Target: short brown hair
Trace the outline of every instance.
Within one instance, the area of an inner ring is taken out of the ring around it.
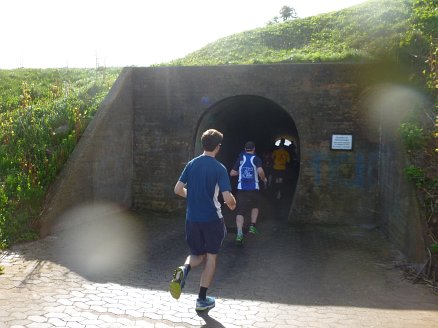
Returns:
[[[255,149],[255,145],[253,141],[249,141],[245,143],[244,149],[247,150],[251,151]]]
[[[222,142],[223,138],[223,134],[220,132],[214,129],[208,129],[202,134],[201,138],[201,142],[204,150],[207,151],[212,151]]]

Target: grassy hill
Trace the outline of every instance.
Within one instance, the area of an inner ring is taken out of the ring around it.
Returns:
[[[359,5],[339,11],[301,19],[297,19],[271,25],[222,38],[183,58],[172,61],[166,65],[180,65],[185,66],[239,64],[275,63],[338,61],[357,61],[379,59],[394,54],[406,36],[410,27],[410,20],[413,14],[413,0],[371,0]]]
[[[67,159],[88,124],[120,72],[120,69],[30,69],[0,70],[0,250],[17,241],[33,239],[37,237],[36,225],[45,193]]]

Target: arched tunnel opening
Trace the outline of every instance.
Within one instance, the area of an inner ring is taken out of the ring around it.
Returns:
[[[261,206],[260,217],[265,216],[274,217],[280,220],[288,218],[297,184],[299,172],[300,150],[300,143],[297,128],[291,116],[280,106],[271,100],[259,96],[241,95],[224,99],[214,104],[208,109],[199,122],[195,142],[195,154],[200,154],[202,150],[200,139],[201,133],[210,128],[214,128],[224,133],[224,139],[217,159],[224,164],[229,172],[247,141],[255,142],[257,155],[262,159],[264,168],[267,175],[271,175],[272,169],[266,167],[267,159],[278,146],[278,141],[282,138],[287,140],[285,149],[290,152],[292,161],[289,166],[284,180],[281,186],[282,194],[280,200],[275,193],[279,187],[271,178],[268,187],[261,190],[263,202]],[[224,214],[227,224],[232,226],[234,221],[233,214],[223,207]],[[236,192],[237,178],[231,178],[234,193]]]

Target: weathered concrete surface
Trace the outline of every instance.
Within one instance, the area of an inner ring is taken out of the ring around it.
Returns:
[[[95,116],[81,137],[77,145],[56,181],[47,194],[46,205],[42,214],[41,225],[41,234],[44,236],[51,232],[64,213],[78,205],[103,201],[112,202],[128,207],[132,204],[132,186],[133,168],[132,157],[133,127],[131,81],[130,74],[124,70],[101,105]]]
[[[329,327],[438,328],[438,295],[425,285],[413,284],[405,279],[399,269],[394,268],[394,261],[400,261],[398,253],[377,229],[367,226],[294,226],[283,222],[270,220],[267,212],[262,212],[259,223],[260,234],[254,238],[247,238],[244,247],[235,247],[233,233],[228,235],[219,259],[217,274],[208,293],[217,297],[217,305],[208,315],[198,316],[194,310],[199,281],[200,268],[192,269],[180,300],[174,300],[167,291],[172,270],[183,262],[188,250],[183,239],[184,219],[175,217],[156,217],[144,214],[139,217],[127,214],[117,208],[101,205],[79,209],[74,212],[76,219],[57,233],[39,241],[16,246],[0,255],[0,265],[5,266],[5,274],[0,276],[0,328],[37,327],[161,327]]]
[[[407,151],[402,142],[399,131],[401,124],[409,117],[413,115],[416,108],[425,102],[424,97],[420,94],[400,86],[386,85],[370,93],[378,104],[378,109],[374,109],[374,116],[381,122],[380,143],[379,182],[379,215],[382,228],[385,232],[395,243],[400,250],[413,262],[423,264],[428,256],[425,251],[425,237],[427,236],[426,219],[422,206],[419,202],[414,183],[408,180],[405,169],[411,165],[408,160]],[[424,126],[433,124],[433,120],[429,119],[424,120]],[[420,111],[416,114],[421,113],[426,117],[426,113]]]
[[[173,67],[137,68],[133,70],[134,155],[133,205],[140,209],[173,211],[182,207],[181,202],[173,197],[173,186],[184,164],[191,158],[200,153],[199,138],[205,128],[216,128],[222,131],[225,137],[218,157],[230,169],[246,140],[254,140],[259,154],[272,147],[277,137],[285,135],[296,140],[299,151],[300,172],[290,216],[292,220],[316,223],[373,223],[377,220],[378,192],[378,162],[379,142],[377,125],[370,125],[367,107],[362,106],[362,96],[368,88],[381,81],[379,76],[371,74],[382,70],[378,66],[366,64],[286,64],[282,65],[244,65],[209,67]],[[353,149],[345,151],[333,151],[330,147],[332,134],[349,134],[353,136]]]

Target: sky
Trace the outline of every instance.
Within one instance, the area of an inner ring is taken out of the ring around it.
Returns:
[[[222,37],[264,26],[275,16],[279,16],[280,9],[284,6],[293,7],[300,18],[338,10],[365,2],[365,0],[157,0],[0,0],[1,17],[0,22],[0,69],[11,69],[20,67],[37,68],[62,67],[131,66],[148,66],[183,57]]]

